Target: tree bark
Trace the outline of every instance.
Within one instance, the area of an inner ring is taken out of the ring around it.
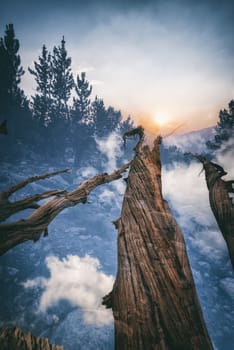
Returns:
[[[24,333],[17,327],[9,328],[11,327],[3,327],[5,328],[0,328],[0,349],[3,350],[64,350],[63,346],[59,346],[55,345],[49,343],[48,339],[46,338],[35,337],[31,332]]]
[[[231,197],[230,199],[229,193],[234,193],[233,184],[234,184],[234,180],[226,181],[220,178],[227,174],[222,167],[215,163],[209,161],[204,157],[200,156],[196,156],[202,163],[205,171],[206,181],[209,192],[209,197],[210,205],[219,227],[226,242],[228,249],[233,269],[234,269],[234,205]]]
[[[197,296],[182,234],[171,212],[167,203],[162,197],[161,180],[161,165],[159,152],[160,136],[156,139],[152,148],[145,144],[144,136],[136,147],[136,154],[132,162],[127,182],[127,186],[122,207],[121,218],[113,223],[118,229],[118,270],[116,280],[113,289],[110,294],[103,298],[103,304],[112,308],[115,322],[115,350],[199,350],[213,349],[208,335]]]
[[[74,206],[80,203],[85,203],[89,194],[98,186],[121,178],[121,174],[128,168],[130,163],[127,163],[119,169],[110,174],[105,173],[95,176],[92,178],[83,182],[71,193],[61,190],[48,191],[41,195],[34,195],[37,196],[41,196],[41,198],[46,198],[46,194],[55,195],[55,197],[39,207],[35,209],[33,213],[26,219],[0,225],[0,255],[4,254],[5,252],[19,244],[29,240],[37,241],[43,232],[46,236],[48,233],[48,225],[60,212],[66,208]],[[2,193],[2,201],[9,196],[9,193],[12,193],[26,185],[27,183],[35,181],[35,178],[40,179],[43,177],[48,177],[48,174],[44,174],[39,177],[30,178],[19,184],[10,188]],[[19,207],[19,210],[22,210],[23,204]],[[28,199],[23,199],[24,203]],[[65,171],[55,172],[58,173]],[[29,197],[32,199],[33,196]]]
[[[51,172],[36,176],[31,177],[24,180],[15,185],[11,186],[2,192],[0,192],[0,222],[5,220],[12,215],[18,212],[26,209],[31,208],[35,209],[39,207],[37,203],[38,201],[52,196],[61,194],[67,192],[63,190],[53,190],[44,192],[44,193],[32,195],[17,201],[12,202],[8,199],[12,194],[23,188],[30,183],[40,180],[46,179],[52,177],[56,175],[70,171],[70,169],[58,170],[60,171]]]

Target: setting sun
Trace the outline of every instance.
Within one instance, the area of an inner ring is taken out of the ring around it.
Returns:
[[[155,118],[155,122],[160,126],[165,124],[167,121],[167,117],[163,114],[159,113],[161,114],[157,114]]]

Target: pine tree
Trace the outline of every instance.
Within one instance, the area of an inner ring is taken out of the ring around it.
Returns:
[[[105,107],[103,99],[101,99],[96,96],[94,101],[92,103],[92,107],[91,105],[92,111],[92,115],[94,127],[94,132],[97,137],[101,137],[107,135],[108,133],[107,122],[106,124],[107,118],[107,111]]]
[[[20,81],[21,83],[21,78],[24,73],[21,63],[20,55],[18,53],[20,47],[19,40],[15,38],[15,34],[13,24],[6,25],[5,35],[4,38],[0,38],[0,106],[1,110],[5,111],[9,109],[10,106],[21,106],[25,101],[25,97],[23,91],[19,87]]]
[[[81,72],[81,78],[78,74],[77,77],[77,82],[75,85],[75,90],[77,94],[78,98],[73,98],[73,111],[74,109],[73,118],[74,122],[77,123],[89,124],[92,122],[91,111],[91,102],[89,98],[91,94],[92,90],[92,87],[86,79],[86,75],[85,72]]]
[[[28,68],[29,71],[33,76],[34,74],[37,85],[36,88],[37,94],[32,97],[33,103],[32,101],[32,106],[33,114],[35,118],[40,124],[44,126],[48,126],[52,122],[53,114],[53,103],[51,87],[52,81],[52,73],[51,56],[47,49],[45,45],[43,45],[42,50],[42,54],[38,57],[38,62],[34,62],[34,69]]]
[[[130,117],[129,116],[126,120],[122,121],[122,116],[120,111],[116,111],[113,107],[108,107],[108,109],[105,108],[104,101],[96,96],[95,99],[92,104],[92,111],[95,134],[95,135],[99,137],[107,136],[110,133],[116,130],[120,130],[122,133],[133,127],[133,124]]]
[[[72,144],[75,154],[75,165],[80,165],[84,156],[93,144],[93,139],[92,137],[94,133],[93,127],[94,127],[92,115],[91,110],[91,102],[89,98],[92,91],[92,87],[86,79],[86,75],[85,72],[81,72],[81,78],[78,74],[76,79],[75,90],[78,96],[75,98],[73,98],[72,121]]]
[[[64,36],[61,42],[61,46],[54,47],[53,51],[52,60],[52,67],[53,75],[51,89],[52,87],[52,96],[55,102],[56,118],[69,119],[69,111],[68,102],[70,98],[72,89],[74,85],[73,75],[71,69],[71,58],[67,56],[67,49],[66,51]]]
[[[107,112],[107,122],[106,120],[107,129],[111,132],[117,129],[120,125],[122,117],[120,111],[116,111],[113,107],[108,107]]]
[[[234,100],[231,100],[228,106],[229,110],[228,111],[225,109],[220,111],[219,116],[219,120],[215,129],[216,133],[216,134],[213,140],[211,142],[210,140],[206,143],[208,148],[215,150],[220,148],[223,142],[227,141],[232,137],[234,136]]]
[[[131,120],[131,116],[128,116],[126,120],[121,119],[119,126],[120,133],[123,134],[127,131],[134,128],[134,123],[132,119]]]

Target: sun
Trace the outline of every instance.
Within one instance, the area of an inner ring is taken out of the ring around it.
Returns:
[[[160,113],[156,115],[155,118],[155,123],[159,125],[160,126],[161,126],[167,123],[167,117],[163,114]]]

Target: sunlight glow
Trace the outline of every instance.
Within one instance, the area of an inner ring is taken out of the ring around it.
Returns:
[[[155,120],[156,124],[158,124],[160,126],[165,125],[167,123],[168,119],[165,115],[160,113],[161,114],[158,114],[156,115]]]

